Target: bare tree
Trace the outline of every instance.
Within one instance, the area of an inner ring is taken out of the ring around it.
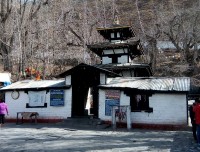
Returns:
[[[7,21],[9,18],[11,14],[13,6],[13,1],[11,0],[2,0],[0,3],[0,55],[2,56],[4,68],[5,71],[11,71],[12,69],[12,64],[9,59],[9,54],[11,51],[12,44],[13,38],[13,34],[8,32],[7,29]]]
[[[193,65],[197,62],[198,54],[198,44],[200,41],[200,29],[198,25],[199,25],[200,17],[200,12],[198,7],[196,7],[186,10],[177,11],[172,14],[174,15],[169,16],[165,16],[164,21],[157,24],[161,25],[159,27],[163,34],[165,38],[166,38],[173,43],[176,48],[176,50],[182,54],[182,62],[184,62]]]
[[[164,1],[160,2],[159,4],[153,0],[147,5],[152,7],[144,10],[138,1],[136,0],[135,3],[138,16],[139,23],[142,35],[142,40],[149,43],[147,48],[149,53],[150,59],[150,63],[152,63],[153,70],[156,70],[158,56],[157,43],[159,41],[168,41],[172,43],[176,48],[176,52],[180,52],[181,56],[181,63],[187,63],[191,65],[198,63],[198,47],[200,35],[199,21],[199,6],[194,6],[190,8],[184,8],[184,3],[178,3],[174,0],[169,1],[168,3]],[[173,4],[167,7],[166,4]],[[140,6],[141,10],[137,7]],[[152,20],[148,20],[149,17]]]
[[[113,23],[113,20],[117,14],[121,24],[127,24],[131,18],[133,27],[135,26],[139,32],[141,41],[148,45],[146,46],[147,55],[150,56],[148,62],[152,64],[153,70],[156,70],[158,62],[158,57],[157,42],[161,40],[171,41],[179,52],[182,54],[182,61],[191,64],[197,64],[199,55],[199,8],[195,7],[189,10],[182,10],[181,6],[177,7],[176,0],[169,0],[168,3],[172,4],[166,9],[165,5],[167,2],[163,1],[158,4],[156,0],[146,2],[135,0],[133,4],[135,6],[130,5],[130,1],[104,0],[96,0],[92,1],[84,0],[25,0],[2,0],[0,4],[0,52],[4,65],[4,70],[8,70],[17,75],[18,80],[23,77],[23,73],[29,67],[39,71],[44,80],[49,75],[54,75],[68,69],[68,66],[73,66],[83,62],[90,64],[94,64],[98,59],[94,54],[87,49],[87,44],[95,43],[104,41],[96,30],[96,27],[105,27]],[[149,5],[142,5],[147,3]],[[126,7],[130,8],[125,10]]]
[[[135,3],[138,16],[138,18],[142,35],[142,38],[141,36],[143,42],[147,42],[147,44],[148,44],[146,48],[148,52],[149,57],[149,61],[148,61],[152,68],[153,72],[156,70],[157,60],[158,49],[157,48],[157,41],[160,35],[159,36],[159,31],[157,27],[157,24],[154,24],[154,22],[150,23],[149,21],[148,26],[147,28],[147,24],[145,28],[144,24],[145,24],[143,20],[142,19],[141,11],[140,11],[138,6],[139,4],[138,0],[136,0]],[[154,2],[152,0],[152,12],[156,13],[156,11],[154,6]],[[144,14],[143,15],[144,17]],[[152,28],[149,28],[150,27]]]

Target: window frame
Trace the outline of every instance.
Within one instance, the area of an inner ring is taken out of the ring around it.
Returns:
[[[153,108],[149,107],[149,99],[150,95],[146,94],[142,94],[138,93],[136,94],[134,94],[130,95],[130,100],[131,112],[143,112],[141,111],[148,112],[153,112]]]
[[[114,31],[116,32],[111,32],[110,35],[110,39],[113,40],[117,39],[121,39],[121,34],[122,33],[118,32]]]

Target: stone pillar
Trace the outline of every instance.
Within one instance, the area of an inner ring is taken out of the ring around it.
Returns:
[[[116,123],[115,110],[119,108],[117,106],[113,106],[112,109],[112,123],[113,129],[116,129]]]
[[[127,106],[127,115],[126,113],[127,117],[127,129],[130,130],[131,128],[131,107],[129,106]]]

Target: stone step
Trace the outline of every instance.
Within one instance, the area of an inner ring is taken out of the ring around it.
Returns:
[[[63,121],[64,122],[62,122],[58,124],[66,127],[75,128],[79,128],[82,129],[80,128],[84,129],[82,128],[93,129],[101,129],[108,128],[109,126],[108,124],[104,124],[101,119],[98,119],[90,117],[85,118],[81,117],[82,118],[78,117],[80,118],[68,118]]]

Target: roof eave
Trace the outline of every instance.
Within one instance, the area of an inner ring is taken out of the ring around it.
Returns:
[[[108,90],[106,89],[111,90],[137,90],[142,92],[146,92],[157,93],[155,92],[160,93],[189,93],[189,91],[185,91],[184,89],[184,91],[176,90],[147,90],[135,88],[123,87],[111,87],[103,86],[99,85],[98,88],[101,89]]]
[[[70,85],[65,85],[67,86],[53,87],[44,87],[30,88],[14,88],[4,89],[0,89],[0,92],[15,91],[40,91],[44,90],[57,89],[68,89],[72,86]]]

